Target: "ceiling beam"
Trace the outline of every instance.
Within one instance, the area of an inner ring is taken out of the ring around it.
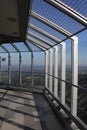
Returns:
[[[28,31],[27,33],[28,35],[33,37],[46,44],[50,46],[51,48],[53,45],[55,44],[53,44],[48,41],[44,39],[39,36],[37,36],[37,35],[33,33]]]
[[[52,28],[59,32],[65,36],[70,37],[72,34],[66,30],[59,26],[49,20],[38,14],[33,11],[31,11],[30,13],[30,17],[31,16],[36,19],[42,22]]]
[[[34,43],[31,43],[34,45],[39,48],[43,51],[46,51],[46,49],[45,49],[39,45],[38,45]]]
[[[28,46],[27,42],[24,42],[25,45],[30,52],[34,52],[33,51],[29,45]]]
[[[48,2],[49,2],[49,3],[57,8],[57,9],[61,10],[61,11],[69,16],[84,26],[87,27],[87,18],[82,15],[81,14],[77,12],[73,9],[59,0],[44,0]]]
[[[62,41],[61,40],[57,38],[45,31],[36,26],[32,24],[28,24],[28,27],[38,32],[52,40],[58,43]]]
[[[6,49],[7,48],[2,45],[0,45],[7,53],[11,53]]]
[[[15,49],[17,52],[21,52],[20,51],[16,46],[14,43],[10,43]]]
[[[36,45],[38,45],[45,49],[49,49],[47,47],[43,45],[39,42],[37,42],[33,39],[28,36],[27,35],[27,40],[31,42],[32,44],[32,42]]]
[[[47,50],[42,47],[32,42],[31,43],[42,51],[43,51]],[[27,38],[28,42],[31,42],[28,40]],[[34,52],[34,51],[33,50],[33,52]]]

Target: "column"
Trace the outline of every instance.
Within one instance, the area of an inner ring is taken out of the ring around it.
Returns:
[[[61,80],[60,89],[60,100],[62,104],[65,104],[65,82],[61,81],[64,80],[66,80],[66,46],[64,42],[59,45],[61,45],[60,52],[60,67],[61,77],[59,77],[63,80]]]
[[[45,51],[45,87],[48,88],[48,51]]]
[[[54,48],[54,93],[55,97],[59,98],[58,97],[58,79],[56,78],[55,77],[58,77],[58,46],[55,46]]]
[[[53,61],[52,56],[52,49],[49,49],[49,89],[52,93],[52,84],[53,80],[52,82],[52,76],[51,76],[53,72],[52,71],[53,66],[52,65],[52,59]]]
[[[72,84],[78,85],[78,38],[75,36],[73,36],[72,39]],[[76,87],[72,86],[72,90],[71,101],[71,111],[72,115],[76,116],[77,114],[77,101],[78,89]]]

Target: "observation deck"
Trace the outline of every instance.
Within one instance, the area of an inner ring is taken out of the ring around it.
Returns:
[[[78,62],[78,52],[79,38],[78,34],[82,32],[87,30],[87,0],[83,1],[74,0],[70,2],[69,0],[5,0],[1,0],[0,3],[0,130],[6,130],[4,129],[13,130],[59,130],[87,130],[87,106],[85,105],[87,100],[87,88],[79,85]],[[70,65],[71,71],[67,70],[68,59],[71,63]],[[84,105],[85,109],[81,109]],[[84,39],[84,36],[79,35]]]

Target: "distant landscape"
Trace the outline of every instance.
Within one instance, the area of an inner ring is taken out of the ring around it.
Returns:
[[[87,122],[87,94],[85,94],[78,90],[78,115],[86,124]],[[34,66],[33,73],[34,71],[33,75],[34,79],[34,86],[38,89],[40,89],[41,86],[44,86],[44,80],[45,82],[44,74],[45,70],[44,72],[44,66]],[[30,66],[23,66],[22,69],[22,83],[24,86],[25,87],[30,87],[32,86],[31,71],[30,72],[31,68]],[[79,66],[78,81],[79,86],[87,88],[87,67],[83,66]],[[11,71],[12,71],[11,74],[12,78],[11,79],[12,83],[16,85],[17,84],[19,84],[19,73],[18,71],[19,67],[17,66],[12,66]],[[71,92],[71,86],[67,84],[66,85],[66,103],[70,108]],[[3,82],[8,82],[8,74],[7,70],[8,68],[7,66],[3,66],[1,72],[2,70],[1,75],[2,73],[1,80]],[[69,81],[71,81],[71,72],[70,68],[67,67],[66,78]],[[60,81],[59,83],[59,92],[60,90]],[[60,71],[59,72],[60,74]]]

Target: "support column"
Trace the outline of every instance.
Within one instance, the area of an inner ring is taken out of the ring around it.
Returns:
[[[52,49],[49,49],[49,72],[50,75],[49,75],[49,89],[52,93],[52,77],[51,75],[50,77],[51,74],[52,76],[52,67],[53,67],[52,64]]]
[[[58,97],[58,79],[55,78],[56,77],[58,77],[58,46],[55,46],[54,49],[54,92],[55,97],[59,98]]]
[[[9,52],[8,54],[8,81],[10,85],[11,83],[11,57]]]
[[[66,46],[64,42],[59,45],[61,45],[60,52],[60,67],[61,77],[59,77],[63,80],[66,80]],[[61,81],[60,88],[60,100],[62,104],[65,104],[65,82]]]
[[[31,72],[32,82],[32,86],[34,86],[34,81],[33,70],[34,60],[34,56],[32,51],[31,53]]]
[[[48,88],[48,51],[45,51],[45,87]]]
[[[20,51],[19,54],[19,83],[21,86],[22,82],[22,72],[21,74],[22,66],[22,57]]]
[[[72,39],[72,84],[78,85],[78,38],[75,36],[73,36]],[[72,115],[76,116],[77,114],[77,103],[78,89],[76,87],[72,86],[72,90],[71,101],[71,111]]]

